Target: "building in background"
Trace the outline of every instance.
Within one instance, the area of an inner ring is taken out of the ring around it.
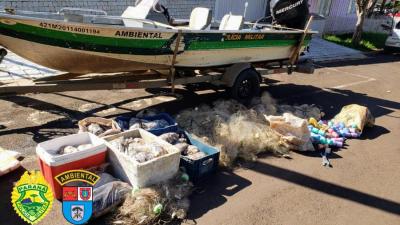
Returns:
[[[357,19],[355,8],[355,0],[309,0],[311,12],[325,17],[325,25],[323,31],[325,33],[346,33],[353,32],[354,30]]]
[[[256,20],[266,15],[265,14],[268,0],[161,0],[159,1],[169,9],[171,15],[176,18],[189,18],[193,8],[198,7],[206,7],[211,9],[214,13],[214,17],[219,21],[226,14],[230,13],[243,15],[245,8],[245,3],[248,2],[246,17],[247,20]],[[4,0],[0,2],[0,7],[7,7],[22,10],[52,12],[56,12],[65,7],[72,7],[83,8],[100,9],[105,11],[110,15],[121,15],[124,10],[129,6],[135,5],[136,0],[56,0],[58,1],[50,0]]]
[[[160,0],[161,3],[168,7],[171,15],[175,18],[188,19],[193,8],[198,7],[205,7],[210,8],[213,12],[214,19],[219,20],[226,14],[231,13],[237,15],[242,15],[246,12],[245,17],[247,21],[254,21],[264,17],[269,14],[269,9],[268,0]],[[312,26],[313,30],[319,31],[319,35],[326,33],[346,33],[354,31],[357,18],[355,8],[355,0],[309,0],[310,10],[315,15],[315,20]],[[126,8],[135,4],[136,0],[56,0],[4,0],[0,2],[0,7],[7,7],[24,10],[52,12],[56,12],[65,7],[70,7],[100,9],[105,11],[110,15],[121,15]],[[366,22],[367,30],[381,30],[380,25],[381,21],[373,22],[372,26],[368,21]],[[246,2],[248,3],[246,9]]]
[[[341,33],[350,33],[354,32],[357,19],[356,11],[356,7],[355,0],[309,0],[310,10],[313,14],[319,15],[325,18],[319,27],[318,31],[324,33],[336,34]],[[365,21],[364,28],[365,31],[376,32],[385,32],[380,25],[385,22],[386,22],[387,18],[380,18],[378,19],[374,18],[372,19],[368,19]],[[377,1],[380,3],[382,0]]]
[[[268,6],[268,0],[215,0],[215,11],[214,15],[216,20],[220,20],[224,15],[231,13],[237,15],[244,15],[246,9],[246,13],[245,18],[248,21],[254,21],[259,19],[265,17]],[[246,8],[246,2],[248,3]]]
[[[100,9],[106,11],[110,15],[121,15],[124,10],[129,6],[134,6],[136,1],[137,0],[4,0],[0,2],[0,7],[7,7],[22,10],[38,11],[51,12],[58,12],[61,8],[66,7],[86,8],[95,9]],[[215,4],[215,0],[161,0],[162,3],[166,5],[169,9],[172,16],[180,18],[189,18],[192,8],[201,6],[209,8],[214,10]]]

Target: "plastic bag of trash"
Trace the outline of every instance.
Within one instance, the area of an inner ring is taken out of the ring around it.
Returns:
[[[94,134],[100,137],[103,137],[119,133],[121,132],[121,128],[118,125],[114,120],[97,117],[88,117],[78,122],[79,130],[79,132],[89,132]]]
[[[284,113],[283,116],[264,116],[269,123],[271,128],[282,136],[282,141],[284,141],[287,146],[293,150],[304,151],[313,151],[314,149],[312,146],[310,133],[308,127],[308,121],[295,116],[290,113]]]
[[[136,118],[142,118],[155,116],[159,113],[155,110],[153,109],[145,109],[143,110],[142,110],[136,114]]]
[[[182,136],[177,133],[173,132],[168,132],[170,133],[166,133],[159,136],[159,138],[169,143],[174,145],[179,142],[179,141],[181,137]]]
[[[143,163],[154,159],[168,154],[168,151],[164,147],[159,144],[154,142],[146,143],[143,139],[139,138],[126,138],[123,137],[110,141],[110,143],[114,148],[119,150],[119,151],[124,153],[128,156],[140,163]]]
[[[367,107],[355,104],[351,104],[351,105],[344,106],[339,114],[334,117],[333,122],[336,124],[340,123],[344,123],[346,127],[350,127],[355,128],[362,132],[365,126],[371,127],[375,125],[375,120],[372,114]]]
[[[119,205],[123,202],[127,194],[131,192],[132,190],[131,186],[128,184],[117,180],[117,179],[106,173],[100,174],[101,180],[94,186],[93,191],[93,218],[99,217],[115,209]]]
[[[17,160],[21,155],[20,153],[13,151],[5,150],[1,148],[0,149],[0,176],[2,176],[11,172],[15,170],[21,166],[19,165],[21,165],[19,160]]]
[[[55,153],[59,155],[69,154],[77,152],[83,151],[85,150],[93,147],[93,144],[81,144],[83,145],[75,146],[64,146],[59,149],[59,150]]]
[[[170,125],[167,121],[163,119],[150,121],[142,119],[136,118],[132,118],[129,122],[129,130],[139,129],[140,128],[147,130],[159,129],[167,127]]]

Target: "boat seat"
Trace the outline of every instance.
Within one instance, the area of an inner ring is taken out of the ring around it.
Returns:
[[[198,8],[194,8],[191,14],[188,28],[191,30],[203,30],[209,27],[211,23],[212,17],[212,12],[210,9],[201,7],[196,7]]]
[[[150,11],[150,10],[154,7],[152,6],[158,2],[158,0],[142,0],[138,5],[134,6],[130,6],[125,10],[121,16],[123,19],[124,25],[127,27],[143,27],[143,23],[139,22],[134,19],[146,19]]]
[[[219,30],[241,30],[243,26],[244,20],[243,16],[239,15],[234,15],[228,14],[223,17],[219,27]]]

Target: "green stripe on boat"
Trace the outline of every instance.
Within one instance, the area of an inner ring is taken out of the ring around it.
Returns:
[[[12,37],[42,44],[72,49],[89,51],[107,53],[142,55],[159,55],[172,54],[171,48],[165,46],[169,43],[169,39],[160,40],[144,39],[128,39],[107,37],[72,33],[68,32],[51,30],[23,24],[11,25],[12,26],[6,25],[0,23],[0,34],[6,35]]]
[[[111,37],[99,36],[61,31],[49,29],[18,23],[14,25],[9,25],[0,23],[0,32],[1,34],[42,44],[87,51],[110,53],[138,55],[164,55],[173,53],[170,46],[178,35],[174,35],[171,39],[131,39]],[[301,34],[263,34],[259,32],[249,35],[263,35],[257,40],[226,40],[226,35],[219,33],[183,33],[183,41],[185,44],[185,49],[190,51],[227,49],[244,48],[279,47],[293,46],[297,41]],[[312,35],[308,35],[304,45],[307,45]]]
[[[275,47],[290,46],[295,44],[297,42],[294,40],[273,40],[275,41],[267,40],[255,40],[251,41],[230,41],[220,42],[222,41],[216,42],[211,41],[205,42],[194,42],[189,45],[188,50],[205,50],[222,49],[243,48],[269,47]]]
[[[5,25],[0,23],[0,27],[6,29],[11,29],[20,33],[30,34],[47,38],[57,39],[65,41],[74,41],[78,40],[81,42],[100,45],[117,45],[122,47],[126,47],[151,48],[161,48],[169,39],[130,39],[109,37],[90,35],[61,31],[54,30],[33,26],[28,25],[20,23],[11,26],[9,25]]]

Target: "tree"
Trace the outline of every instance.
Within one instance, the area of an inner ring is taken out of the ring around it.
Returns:
[[[380,13],[383,14],[384,12],[384,10],[386,6],[387,0],[383,0],[380,7]]]
[[[36,194],[32,194],[30,195],[33,199],[33,202],[37,202],[35,200],[37,199],[35,198],[39,196]]]
[[[363,29],[363,25],[365,20],[365,18],[371,8],[374,8],[378,0],[355,0],[356,9],[357,17],[356,29],[353,35],[352,40],[352,44],[355,45],[359,45],[360,41],[361,41]]]
[[[397,1],[391,1],[385,5],[385,8],[391,12],[397,12],[400,8],[400,0],[395,0]]]

